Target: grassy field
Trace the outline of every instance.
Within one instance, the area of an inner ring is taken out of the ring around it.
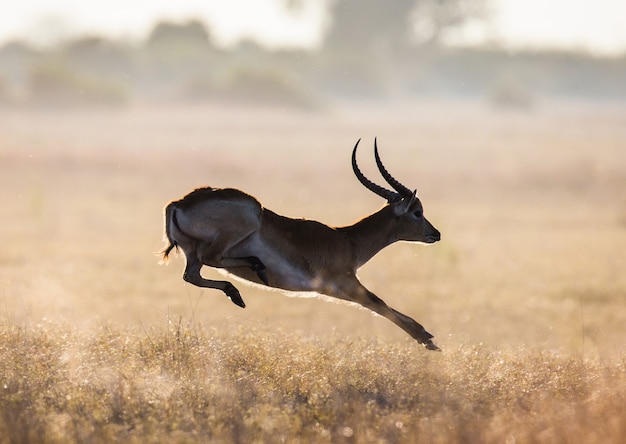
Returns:
[[[626,106],[550,102],[526,112],[497,112],[477,103],[424,103],[409,106],[347,107],[313,113],[279,110],[179,106],[54,112],[0,109],[0,442],[463,442],[622,442],[626,427]],[[389,321],[353,307],[312,299],[298,299],[237,284],[248,307],[241,310],[219,292],[195,288],[181,281],[184,259],[174,257],[168,266],[159,266],[156,252],[162,248],[162,207],[197,186],[236,187],[255,195],[266,207],[287,216],[312,218],[334,225],[346,225],[378,209],[384,202],[357,183],[350,166],[351,146],[362,137],[360,167],[373,179],[378,180],[370,151],[375,135],[388,170],[408,186],[418,188],[428,218],[442,233],[442,241],[433,245],[397,244],[385,249],[360,271],[360,280],[393,307],[415,318],[433,334],[443,353],[428,352]]]

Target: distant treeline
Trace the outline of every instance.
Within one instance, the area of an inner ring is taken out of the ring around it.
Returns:
[[[411,45],[389,38],[350,41],[340,35],[332,36],[332,30],[320,49],[269,50],[252,41],[245,41],[232,48],[221,48],[215,45],[205,23],[193,20],[182,23],[158,22],[144,42],[135,43],[90,36],[73,39],[47,49],[38,49],[18,40],[0,47],[0,104],[7,106],[119,106],[136,101],[207,101],[317,108],[340,100],[409,100],[430,96],[456,96],[485,98],[503,106],[527,107],[543,97],[560,96],[588,99],[626,100],[626,57],[602,58],[583,53],[538,51],[510,52],[496,48],[451,48],[432,39]]]

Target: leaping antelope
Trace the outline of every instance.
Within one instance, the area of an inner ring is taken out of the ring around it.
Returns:
[[[180,200],[169,203],[165,210],[165,233],[169,244],[163,251],[163,261],[167,260],[171,249],[181,247],[187,261],[182,279],[197,286],[222,290],[231,301],[242,308],[246,306],[237,288],[231,282],[205,279],[199,274],[203,265],[222,269],[245,280],[285,290],[315,292],[359,304],[392,321],[429,350],[440,350],[432,341],[433,336],[413,319],[395,310],[361,284],[355,272],[383,248],[397,241],[412,241],[431,243],[440,241],[440,232],[424,217],[422,205],[416,194],[391,176],[381,162],[375,140],[374,152],[376,163],[382,176],[395,191],[380,186],[367,179],[357,166],[356,155],[359,140],[352,151],[352,166],[357,179],[369,190],[388,201],[382,209],[349,226],[331,227],[317,221],[284,217],[262,206],[254,197],[235,189],[198,188]]]

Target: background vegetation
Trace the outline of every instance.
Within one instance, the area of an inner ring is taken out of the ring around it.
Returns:
[[[524,108],[545,97],[599,98],[618,101],[626,98],[626,57],[602,57],[580,52],[534,51],[506,51],[495,43],[480,47],[465,47],[451,44],[465,25],[489,20],[488,3],[482,0],[411,0],[395,1],[390,5],[373,0],[329,2],[329,22],[319,47],[299,49],[269,49],[247,39],[232,47],[220,47],[215,42],[209,26],[197,20],[157,23],[143,41],[113,40],[94,35],[69,38],[48,46],[36,48],[19,41],[9,42],[0,47],[0,103],[25,106],[125,105],[132,102],[157,101],[231,102],[317,109],[344,100],[394,101],[446,96],[487,99],[500,106]],[[297,14],[298,1],[288,3]]]

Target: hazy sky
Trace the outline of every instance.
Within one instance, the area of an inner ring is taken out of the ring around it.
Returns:
[[[0,42],[15,38],[27,38],[41,43],[63,36],[85,33],[100,34],[116,37],[143,38],[156,20],[198,18],[206,22],[217,39],[226,45],[244,36],[253,37],[269,45],[285,43],[292,45],[310,45],[318,41],[325,17],[319,1],[304,1],[305,9],[298,14],[285,12],[281,7],[287,0],[116,0],[96,1],[74,0],[18,0],[4,3],[0,8]],[[490,0],[494,11],[492,25],[486,32],[487,37],[514,46],[544,46],[588,49],[608,53],[626,52],[626,0]],[[473,35],[485,35],[484,30]]]

